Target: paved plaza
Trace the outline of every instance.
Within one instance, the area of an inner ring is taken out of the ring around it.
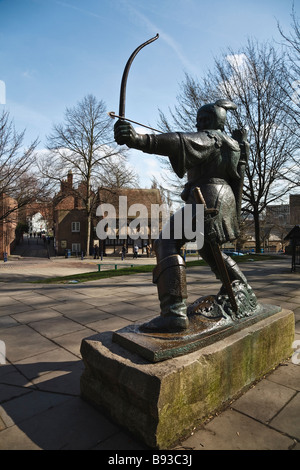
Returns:
[[[93,271],[97,270],[96,259],[35,258],[33,252],[31,257],[18,257],[0,265],[0,345],[6,349],[6,361],[0,367],[0,449],[19,450],[93,449],[98,450],[148,450],[144,445],[81,399],[79,385],[83,367],[80,352],[81,340],[99,332],[116,330],[134,322],[145,322],[159,313],[156,288],[152,283],[151,273],[117,277],[77,284],[36,284],[28,282],[39,278]],[[300,450],[300,352],[268,375],[182,442],[176,446],[176,450],[236,450],[241,449]],[[283,255],[272,261],[249,262],[240,265],[261,302],[278,305],[294,311],[296,326],[295,340],[300,341],[300,272],[290,273],[291,259]],[[202,295],[218,293],[219,285],[208,267],[187,268],[189,303]],[[155,264],[155,258],[140,258],[133,263]]]

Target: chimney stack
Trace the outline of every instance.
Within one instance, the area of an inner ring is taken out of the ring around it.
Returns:
[[[67,176],[67,183],[69,188],[72,189],[73,185],[73,177],[72,172],[70,169]]]

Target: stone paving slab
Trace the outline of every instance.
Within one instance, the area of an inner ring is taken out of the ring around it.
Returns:
[[[44,375],[56,371],[67,371],[75,365],[79,363],[82,364],[78,357],[71,352],[55,344],[55,349],[22,359],[15,362],[14,366],[10,366],[11,370],[13,369],[18,372],[23,382],[18,381],[18,385],[23,385],[26,381],[31,381]],[[6,384],[11,382],[5,376],[1,378],[1,370],[9,370],[9,366],[5,368],[0,368],[0,377]]]
[[[268,381],[274,382],[279,384],[283,384],[291,389],[300,392],[300,361],[298,364],[294,364],[291,362],[285,363],[279,367],[271,374],[267,378]]]
[[[111,316],[110,318],[93,322],[86,325],[87,327],[92,329],[95,332],[113,331],[126,326],[128,325],[128,320],[124,319],[126,318],[121,318],[117,316]],[[145,318],[147,322],[147,318],[153,318],[153,314],[150,313],[149,317],[145,317]]]
[[[69,397],[68,399],[37,414],[33,411],[31,416],[15,425],[9,427],[1,431],[0,450],[7,449],[19,449],[68,450],[82,450],[95,447],[98,443],[110,437],[118,431],[118,428],[99,413],[85,403],[78,397]]]
[[[32,322],[46,320],[50,318],[56,317],[60,315],[60,312],[52,308],[48,308],[40,309],[39,307],[36,309],[31,309],[28,311],[11,315],[11,318],[15,320],[17,322],[23,324],[29,324]],[[1,323],[1,317],[0,319],[0,325]]]
[[[93,307],[93,305],[90,305],[90,308],[87,308],[79,306],[79,310],[68,311],[67,313],[64,313],[64,316],[79,323],[83,325],[87,325],[89,323],[96,321],[108,319],[112,317],[110,313],[103,311]]]
[[[26,430],[25,432],[16,425],[4,429],[1,431],[0,450],[42,450],[42,448],[33,441],[30,437]]]
[[[0,317],[0,329],[3,328],[7,328],[13,326],[17,326],[18,322],[12,317],[8,315]]]
[[[62,316],[54,317],[46,320],[40,321],[36,321],[29,324],[30,327],[36,331],[42,336],[48,338],[53,338],[68,334],[79,330],[83,330],[85,327],[79,323],[71,320]]]
[[[266,380],[260,382],[232,404],[232,409],[236,410],[261,422],[265,423],[269,423],[291,399],[296,393],[295,391],[285,386]]]
[[[64,370],[57,370],[52,372],[46,373],[32,381],[38,390],[46,392],[53,392],[53,394],[60,394],[64,396],[68,395],[79,396],[80,394],[80,378],[82,374],[84,369],[82,361],[78,361]]]
[[[17,304],[13,304],[6,306],[1,306],[0,309],[0,317],[2,316],[13,315],[19,313],[26,312],[30,311],[32,307],[20,302]]]
[[[5,341],[6,347],[6,352],[7,360],[14,362],[25,357],[29,357],[55,348],[54,343],[26,325],[18,325],[10,328],[0,329],[0,338]]]
[[[298,392],[271,422],[271,426],[276,429],[296,438],[296,439],[300,440],[299,412],[300,410],[300,395]]]
[[[81,359],[80,348],[81,343],[82,339],[91,335],[95,334],[95,329],[90,329],[88,324],[86,327],[75,332],[58,336],[54,340],[55,344],[59,346],[65,350],[70,352],[74,355]]]
[[[15,424],[18,424],[27,419],[37,415],[48,409],[56,406],[70,399],[67,395],[42,392],[35,390],[30,390],[28,393],[18,397],[5,405],[5,413],[2,413],[2,419],[7,427],[11,427]]]
[[[3,385],[14,386],[18,387],[18,390],[21,394],[24,390],[22,389],[33,386],[32,382],[21,373],[20,368],[13,365],[6,364],[6,367],[0,367],[0,380],[1,386]],[[3,392],[1,387],[0,397]],[[0,403],[5,399],[0,398]],[[10,398],[13,396],[11,394]],[[9,393],[9,389],[7,389]]]
[[[103,306],[101,306],[101,310],[108,313],[115,314],[124,319],[132,322],[136,321],[141,320],[148,317],[150,313],[147,308],[143,309],[139,306],[137,306],[133,303],[129,303],[120,300],[120,301],[112,304],[108,304]]]
[[[29,388],[13,386],[4,384],[1,384],[0,401],[1,402],[6,402],[11,401],[12,398],[16,399],[16,397],[26,395],[26,394],[31,392]]]
[[[189,448],[192,450],[256,450],[287,450],[294,445],[294,439],[276,431],[249,417],[234,410],[228,409],[215,418],[201,429],[184,441],[181,446],[177,446],[176,449],[185,448]]]

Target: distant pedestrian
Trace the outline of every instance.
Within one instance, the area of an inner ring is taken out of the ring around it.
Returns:
[[[122,260],[125,259],[126,255],[126,246],[124,245],[123,244],[121,256]]]
[[[99,249],[98,245],[95,244],[94,249],[94,259],[99,259]]]
[[[150,256],[150,246],[149,243],[146,247],[146,251],[148,259]]]
[[[134,251],[133,258],[138,258],[139,247],[136,245],[134,247]]]

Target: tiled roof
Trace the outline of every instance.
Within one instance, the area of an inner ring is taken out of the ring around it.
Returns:
[[[152,189],[130,188],[125,189],[111,190],[107,188],[102,188],[104,189],[99,189],[99,204],[105,203],[109,203],[113,205],[116,209],[116,213],[118,214],[119,202],[119,196],[127,196],[127,208],[134,204],[142,204],[146,207],[149,212],[151,208],[151,204],[156,204],[161,205],[162,203],[160,192],[158,189]]]

